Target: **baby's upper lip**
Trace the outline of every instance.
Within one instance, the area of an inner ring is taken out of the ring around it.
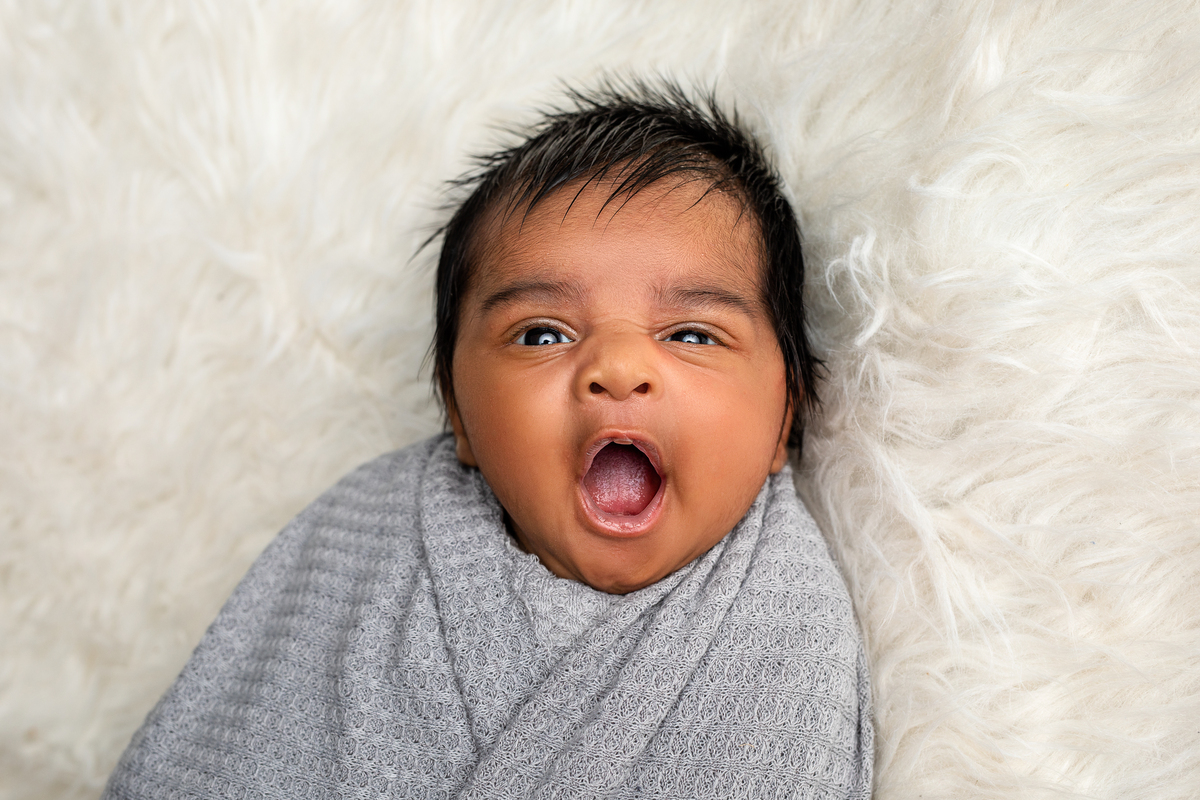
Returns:
[[[606,446],[611,443],[634,446],[645,455],[660,477],[665,476],[659,449],[650,438],[641,433],[616,430],[607,430],[593,440],[586,449],[583,465],[582,475],[586,475],[590,469],[595,456]]]

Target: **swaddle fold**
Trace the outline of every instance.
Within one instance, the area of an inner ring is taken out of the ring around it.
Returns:
[[[648,798],[869,797],[873,735],[865,661],[848,594],[815,524],[796,496],[789,468],[769,478],[743,520],[715,548],[653,586],[619,597],[553,575],[506,534],[502,510],[480,474],[457,463],[452,438],[442,435],[380,458],[351,473],[290,523],[251,568],[205,636],[176,682],[149,715],[110,779],[105,798],[213,797],[256,798]]]

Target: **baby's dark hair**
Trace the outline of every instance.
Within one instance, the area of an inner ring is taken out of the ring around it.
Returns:
[[[658,181],[674,176],[710,182],[708,191],[721,191],[738,200],[758,224],[763,264],[762,300],[769,314],[785,362],[787,395],[794,414],[788,444],[799,447],[805,415],[818,405],[816,383],[820,363],[812,354],[806,333],[803,300],[803,261],[799,228],[794,212],[781,191],[779,179],[757,143],[741,129],[736,113],[724,115],[711,95],[696,103],[676,84],[667,82],[656,88],[638,82],[623,86],[608,84],[595,92],[570,92],[571,107],[551,110],[519,145],[477,159],[477,169],[455,182],[462,192],[470,192],[440,232],[443,242],[436,275],[436,327],[433,345],[435,387],[446,405],[453,402],[452,366],[460,318],[460,307],[469,287],[479,243],[475,241],[490,214],[498,210],[527,213],[556,189],[578,180],[586,184],[610,181],[614,184],[608,202],[626,199]]]

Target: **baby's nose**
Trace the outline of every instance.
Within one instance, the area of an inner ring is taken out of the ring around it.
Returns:
[[[643,334],[628,332],[591,337],[585,342],[586,356],[578,375],[577,390],[582,397],[605,396],[620,400],[639,395],[649,395],[658,389],[658,375],[654,368],[655,342],[649,337]]]

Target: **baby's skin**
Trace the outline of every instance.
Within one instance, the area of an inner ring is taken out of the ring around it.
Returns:
[[[612,183],[567,184],[526,212],[492,213],[481,230],[474,274],[463,302],[453,365],[453,396],[449,411],[460,461],[479,468],[506,511],[508,526],[520,544],[554,573],[611,593],[627,593],[654,583],[708,551],[742,519],[767,477],[784,467],[790,419],[783,357],[763,298],[761,252],[755,219],[727,194],[706,191],[710,183],[675,178],[611,200]]]

